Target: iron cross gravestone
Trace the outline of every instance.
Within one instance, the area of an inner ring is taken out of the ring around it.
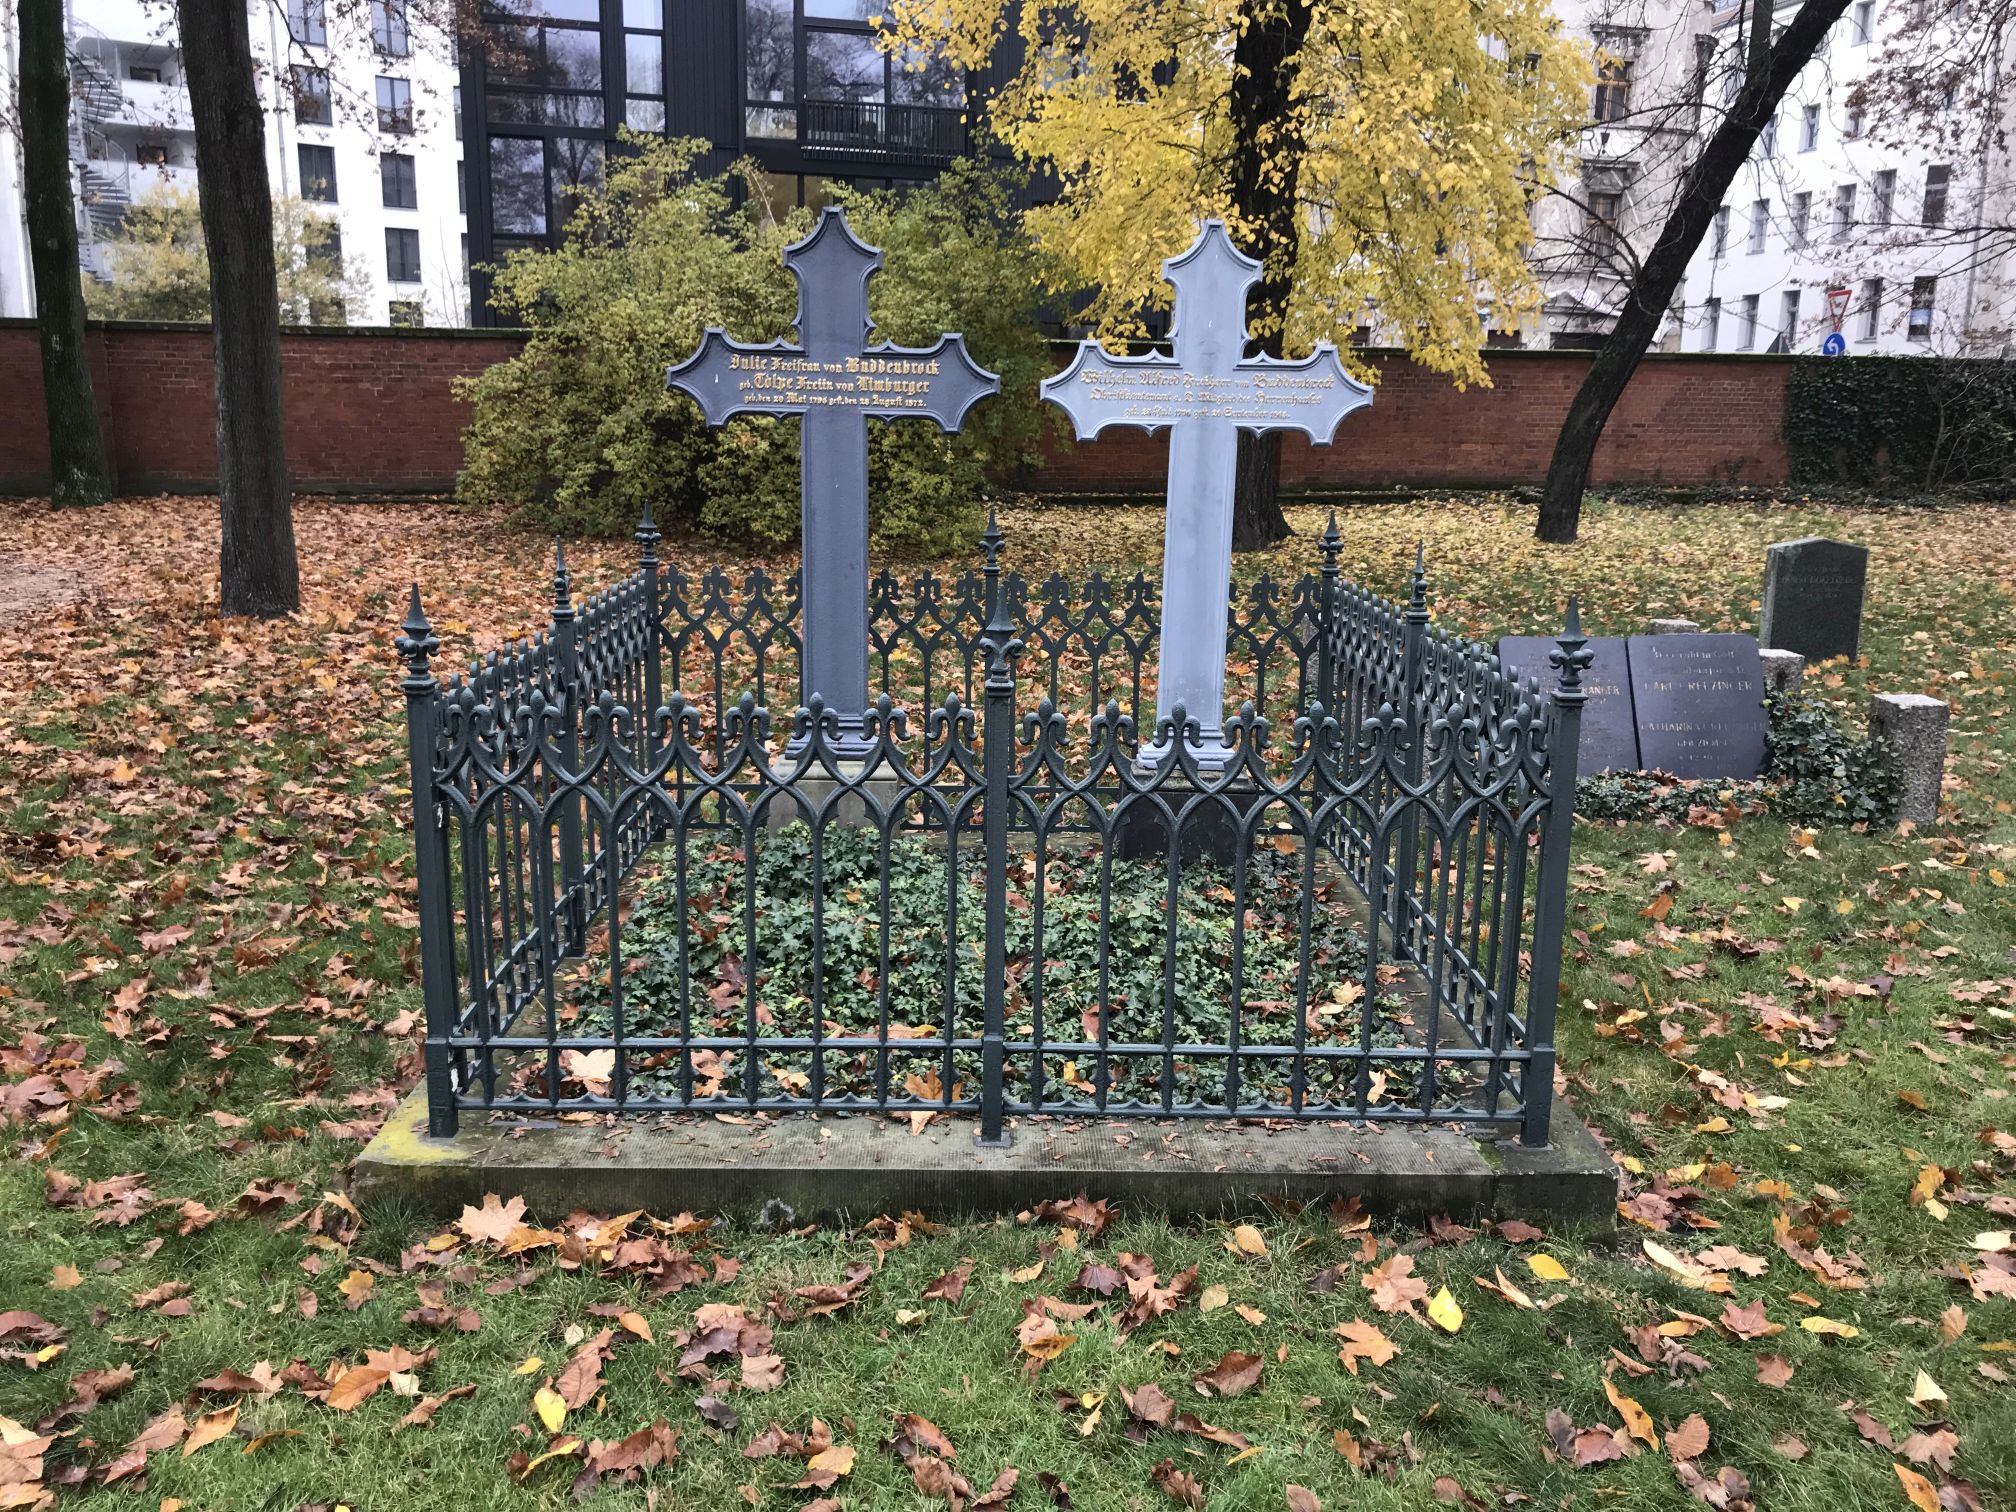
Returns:
[[[871,326],[866,285],[882,264],[882,253],[856,238],[838,207],[828,207],[811,233],[785,249],[784,261],[799,281],[797,325],[801,343],[744,344],[710,326],[696,354],[667,371],[667,384],[698,400],[710,426],[744,413],[801,416],[803,700],[819,695],[839,719],[836,755],[860,757],[874,748],[862,731],[868,696],[868,418],[928,418],[953,433],[976,400],[999,392],[999,379],[973,362],[958,334],[946,334],[928,349],[865,344]]]
[[[1325,342],[1300,361],[1245,356],[1247,297],[1263,266],[1234,247],[1222,222],[1208,219],[1187,251],[1162,263],[1163,276],[1175,289],[1171,335],[1174,355],[1109,356],[1095,339],[1084,341],[1067,369],[1040,384],[1042,395],[1067,411],[1079,440],[1092,439],[1111,424],[1170,431],[1157,721],[1167,720],[1178,703],[1202,726],[1195,757],[1202,768],[1222,768],[1226,758],[1222,714],[1238,431],[1298,430],[1317,444],[1327,444],[1343,416],[1371,402],[1371,389],[1345,374],[1335,347]],[[1153,764],[1166,752],[1160,746],[1143,746],[1140,759]]]

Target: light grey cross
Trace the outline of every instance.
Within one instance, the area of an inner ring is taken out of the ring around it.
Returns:
[[[1081,441],[1112,425],[1170,430],[1157,725],[1180,703],[1202,729],[1193,755],[1201,769],[1222,769],[1227,759],[1222,717],[1238,431],[1299,430],[1315,444],[1327,444],[1344,415],[1371,402],[1372,390],[1345,373],[1335,346],[1322,342],[1306,359],[1245,358],[1247,295],[1264,270],[1233,245],[1222,221],[1207,219],[1189,250],[1162,263],[1163,276],[1175,289],[1171,334],[1174,353],[1112,358],[1096,340],[1085,340],[1068,368],[1041,384],[1041,394],[1069,413]],[[1160,761],[1168,747],[1149,743],[1139,753],[1144,764]]]
[[[834,754],[858,758],[874,748],[862,732],[868,704],[868,464],[866,418],[927,418],[956,433],[973,402],[999,391],[999,379],[973,362],[957,333],[944,335],[928,349],[865,344],[871,326],[866,285],[882,264],[882,253],[856,238],[838,207],[828,207],[809,235],[786,248],[782,258],[800,285],[796,323],[803,345],[739,343],[710,326],[694,356],[667,370],[667,384],[695,398],[714,427],[741,413],[801,416],[803,700],[819,695],[840,721]]]

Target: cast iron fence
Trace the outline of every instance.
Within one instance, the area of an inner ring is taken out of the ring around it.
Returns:
[[[657,560],[658,532],[646,513],[638,571],[577,606],[559,557],[551,627],[442,682],[416,585],[401,638],[415,808],[431,1133],[452,1137],[461,1111],[803,1110],[972,1113],[990,1143],[1013,1115],[1291,1118],[1464,1124],[1547,1142],[1583,669],[1589,661],[1571,600],[1551,691],[1507,674],[1492,649],[1431,626],[1420,559],[1403,605],[1344,581],[1333,522],[1318,571],[1285,588],[1264,576],[1234,595],[1226,635],[1237,709],[1224,720],[1230,759],[1212,771],[1153,714],[1157,605],[1148,579],[1027,582],[1000,567],[1002,537],[990,522],[979,572],[872,581],[870,755],[836,754],[837,721],[816,699],[797,707],[798,583],[763,572],[690,578]]]

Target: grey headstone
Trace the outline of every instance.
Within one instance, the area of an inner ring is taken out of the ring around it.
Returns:
[[[1649,633],[1656,635],[1697,633],[1702,629],[1699,623],[1688,619],[1674,618],[1655,618],[1649,622]]]
[[[1637,731],[1625,638],[1621,637],[1591,637],[1586,644],[1595,659],[1585,672],[1583,685],[1588,698],[1583,710],[1579,749],[1579,770],[1586,774],[1640,769]],[[1547,659],[1560,643],[1551,637],[1501,637],[1496,650],[1507,671],[1523,681],[1537,681],[1543,697],[1554,687],[1558,674]]]
[[[1796,652],[1766,648],[1762,648],[1758,654],[1767,693],[1780,694],[1797,694],[1803,690],[1805,658]]]
[[[1757,642],[1748,635],[1713,633],[1630,637],[1627,647],[1641,761],[1645,768],[1684,778],[1756,778],[1763,770],[1768,722],[1762,703],[1764,691]]]
[[[1226,761],[1222,717],[1238,431],[1298,430],[1314,443],[1327,444],[1344,415],[1371,402],[1371,390],[1345,373],[1334,345],[1321,343],[1304,359],[1245,358],[1247,296],[1263,266],[1234,247],[1222,222],[1207,219],[1190,248],[1162,264],[1163,277],[1175,288],[1171,334],[1174,355],[1109,356],[1096,340],[1082,342],[1068,369],[1041,383],[1041,394],[1071,415],[1077,437],[1086,441],[1111,425],[1170,431],[1157,709],[1158,726],[1180,703],[1201,728],[1195,755],[1201,767],[1218,768]],[[1144,743],[1141,760],[1156,762],[1165,752]]]
[[[1858,653],[1860,625],[1867,582],[1868,550],[1863,547],[1817,536],[1772,544],[1768,549],[1759,631],[1759,643],[1766,648],[1796,651],[1810,661],[1839,657],[1853,658]]]
[[[868,279],[882,266],[882,253],[856,239],[839,207],[827,207],[809,235],[786,248],[782,258],[799,282],[797,326],[802,343],[738,344],[718,328],[708,328],[696,353],[667,371],[667,384],[698,400],[710,426],[744,413],[801,416],[802,597],[804,606],[802,702],[818,694],[839,719],[836,753],[856,757],[874,748],[862,731],[868,703],[868,418],[928,418],[950,433],[979,398],[999,392],[999,379],[973,362],[957,334],[945,335],[928,348],[869,345]]]
[[[1869,736],[1885,741],[1897,759],[1903,780],[1903,796],[1899,817],[1925,826],[1936,822],[1944,769],[1950,708],[1944,701],[1923,694],[1879,694],[1872,696],[1869,718]]]

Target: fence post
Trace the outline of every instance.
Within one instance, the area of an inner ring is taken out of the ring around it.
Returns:
[[[1003,537],[992,511],[983,539],[987,618],[981,637],[986,659],[983,726],[985,889],[983,1022],[979,1146],[1001,1148],[1012,1142],[1004,1127],[1006,955],[1008,840],[1011,766],[1014,758],[1015,662],[1022,648],[1007,614],[1001,587],[1000,553]]]
[[[1333,508],[1320,541],[1322,560],[1319,575],[1317,617],[1317,661],[1315,681],[1315,699],[1332,718],[1340,718],[1339,711],[1335,705],[1335,670],[1331,653],[1337,613],[1337,589],[1340,572],[1341,541]]]
[[[581,671],[576,616],[571,600],[571,581],[564,557],[564,545],[556,536],[553,584],[552,636],[557,679],[562,703],[558,744],[563,770],[559,775],[565,781],[578,776],[580,768],[580,709],[585,693]],[[578,955],[584,947],[586,928],[586,894],[581,797],[571,790],[561,796],[558,818],[561,898],[565,922],[560,955]],[[613,863],[615,838],[611,835],[604,853]]]
[[[1400,713],[1407,749],[1403,764],[1407,781],[1418,783],[1425,768],[1425,724],[1421,686],[1429,614],[1423,548],[1419,542],[1410,585],[1409,601],[1403,617],[1403,657]],[[1394,883],[1390,928],[1396,954],[1401,954],[1409,930],[1408,901],[1415,896],[1419,837],[1419,805],[1408,803],[1400,818],[1394,853]]]
[[[639,713],[648,734],[655,713],[663,701],[660,658],[659,585],[657,546],[661,536],[647,499],[643,504],[640,520],[633,537],[639,548],[639,568],[643,583],[645,621],[644,646],[644,686],[647,708]]]
[[[410,781],[413,806],[423,995],[426,1031],[424,1053],[430,1137],[453,1138],[459,1130],[451,1044],[455,1026],[454,950],[446,839],[434,778],[440,686],[428,663],[440,646],[423,612],[416,582],[395,648],[408,667],[400,686],[406,697]]]
[[[1548,755],[1549,800],[1542,834],[1526,1024],[1529,1058],[1525,1080],[1521,1144],[1540,1147],[1548,1143],[1555,1062],[1554,1032],[1565,928],[1575,794],[1579,768],[1579,729],[1587,695],[1582,686],[1582,673],[1595,660],[1580,627],[1577,597],[1569,595],[1565,627],[1548,659],[1559,675],[1552,697],[1553,716]]]

